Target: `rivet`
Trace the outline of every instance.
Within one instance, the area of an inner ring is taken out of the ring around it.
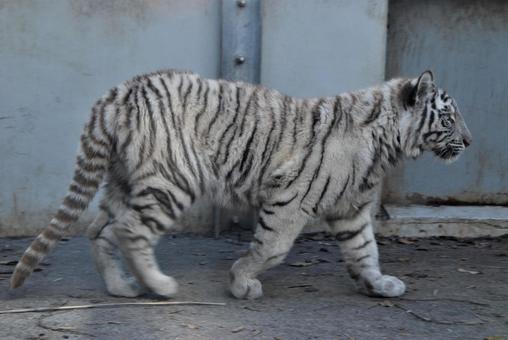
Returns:
[[[241,8],[242,8],[246,7],[247,3],[246,0],[238,0],[237,2],[237,6]]]
[[[235,57],[235,62],[237,65],[241,65],[241,64],[245,63],[246,60],[244,56],[240,55],[239,55]]]

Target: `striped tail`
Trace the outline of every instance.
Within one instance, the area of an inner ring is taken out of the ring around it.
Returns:
[[[92,112],[91,120],[86,127],[81,137],[81,143],[73,180],[63,201],[57,212],[48,225],[36,238],[27,249],[16,266],[10,281],[11,288],[20,287],[41,261],[48,255],[68,229],[79,217],[93,199],[108,167],[110,158],[112,139],[104,121],[104,102],[99,101]]]

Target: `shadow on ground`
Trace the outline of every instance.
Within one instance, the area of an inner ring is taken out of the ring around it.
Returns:
[[[227,292],[228,268],[249,247],[246,233],[229,233],[218,239],[181,235],[163,238],[158,249],[158,258],[165,272],[174,276],[180,282],[180,291],[175,301],[190,300],[194,301],[225,302],[227,306],[166,306],[132,307],[0,315],[0,339],[69,339],[88,338],[111,339],[387,339],[490,339],[508,339],[508,238],[472,240],[434,239],[417,240],[401,239],[381,239],[379,243],[382,265],[385,272],[402,278],[408,284],[408,293],[401,299],[375,299],[356,294],[333,241],[323,234],[306,235],[300,238],[285,263],[261,276],[264,287],[264,298],[254,301],[237,301]],[[28,243],[29,239],[0,239],[0,309],[7,309],[120,302],[133,300],[108,296],[92,264],[88,240],[81,237],[62,242],[22,289],[14,291],[8,289],[8,278],[18,257]],[[153,301],[153,297],[146,296],[133,301]]]

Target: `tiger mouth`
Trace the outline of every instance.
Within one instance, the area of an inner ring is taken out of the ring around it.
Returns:
[[[434,148],[433,151],[436,156],[448,162],[453,162],[458,159],[458,158],[462,152],[465,148],[466,147],[462,144],[457,144],[451,143],[441,148]]]

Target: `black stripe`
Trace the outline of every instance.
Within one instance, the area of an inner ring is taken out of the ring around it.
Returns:
[[[266,224],[266,223],[262,217],[259,217],[259,224],[262,228],[263,229],[269,231],[274,232],[275,230]]]
[[[371,256],[370,254],[366,254],[366,255],[359,257],[361,258],[357,258],[356,257],[355,262],[359,263],[357,262],[360,262],[365,259],[370,257]]]
[[[79,156],[77,158],[77,163],[78,167],[85,171],[90,172],[102,172],[106,170],[106,166],[104,165],[91,163],[89,159],[84,159],[83,157]]]
[[[262,212],[268,215],[271,215],[276,213],[270,210],[268,210],[264,208],[263,207]]]
[[[256,88],[251,92],[242,116],[242,121],[240,127],[240,131],[239,136],[243,136],[244,132],[245,121],[248,114],[248,112],[252,103],[253,97],[258,95],[257,94],[258,88]]]
[[[79,172],[75,172],[73,179],[79,186],[96,189],[99,185],[100,184],[98,180],[94,179],[89,179],[85,177],[80,173]]]
[[[223,86],[225,86],[221,83],[219,83],[218,100],[216,109],[212,119],[208,126],[206,135],[209,135],[211,130],[213,126],[216,122],[220,113],[222,113],[221,110],[223,106],[223,90],[224,92]]]
[[[222,132],[220,137],[218,140],[217,144],[217,148],[212,159],[214,163],[217,163],[219,157],[223,148],[222,146],[225,146],[224,141],[224,140],[231,128],[235,125],[238,111],[238,108],[240,104],[239,92],[239,88],[235,86],[236,98],[236,106],[235,113],[233,117],[233,118]],[[224,163],[227,158],[228,149],[227,146],[224,150]],[[233,136],[230,137],[229,142],[233,141]]]
[[[326,151],[326,144],[331,133],[335,122],[335,115],[332,120],[332,121],[327,128],[327,132],[325,136],[322,138],[321,143],[321,149],[319,165],[318,166],[315,170],[311,181],[306,192],[302,198],[300,202],[304,202],[303,201],[310,191],[315,181],[319,176],[319,175],[323,162],[324,155]],[[328,182],[330,180],[329,176],[328,178]],[[321,200],[322,196],[321,196],[319,200]]]
[[[175,117],[175,111],[173,108],[173,100],[171,99],[171,95],[168,87],[164,78],[162,76],[160,79],[161,83],[163,86],[168,102],[168,106],[169,114],[171,118],[173,126],[173,131],[177,131],[177,127]],[[179,78],[181,82],[181,77],[179,77]]]
[[[141,129],[141,110],[138,103],[139,101],[139,83],[136,87],[136,91],[134,97],[134,104],[136,108],[136,121],[137,125],[136,126],[138,131],[142,130]]]
[[[432,109],[430,112],[430,115],[428,125],[428,126],[429,131],[432,127],[432,125],[435,119],[435,113]]]
[[[87,159],[92,159],[96,158],[103,159],[108,159],[108,155],[105,154],[99,151],[92,148],[90,144],[90,140],[85,135],[81,135],[81,149],[84,153]]]
[[[188,97],[192,90],[193,84],[193,83],[190,78],[186,78],[189,80],[189,84],[185,93],[183,97],[183,105],[182,103],[183,109],[184,114],[186,111]]]
[[[146,135],[143,135],[143,137],[138,153],[138,160],[135,166],[135,170],[139,170],[143,165],[144,163],[144,159],[146,144]]]
[[[240,91],[243,88],[237,87],[236,98],[236,103],[235,114],[234,119],[232,124],[234,124],[234,130],[230,137],[225,145],[224,152],[224,157],[222,163],[222,165],[226,163],[229,156],[230,146],[233,141],[236,134],[236,132],[238,128],[237,119],[239,115],[239,111],[241,102]],[[220,147],[219,145],[219,150],[217,151],[220,151]]]
[[[253,238],[253,242],[257,243],[261,245],[263,245],[263,242],[256,237],[256,235],[254,235]]]
[[[423,111],[421,119],[420,119],[418,127],[415,131],[415,136],[413,142],[413,146],[416,146],[418,142],[418,138],[420,137],[421,131],[424,125],[427,115],[427,107],[425,106]]]
[[[192,166],[190,155],[189,153],[187,144],[185,142],[182,131],[180,129],[179,134],[181,142],[181,146],[183,147],[184,154],[183,152],[184,158],[184,160],[187,166],[187,169],[191,172],[195,179],[198,179],[199,175],[196,172],[193,165]]]
[[[168,198],[168,194],[159,189],[151,187],[147,187],[136,196],[142,196],[151,195],[159,202],[161,206],[169,216],[173,219],[176,217],[172,203],[169,197]]]
[[[148,115],[149,115],[148,119],[150,120],[148,136],[149,140],[149,144],[150,148],[148,150],[148,154],[146,155],[146,159],[147,159],[153,155],[155,148],[155,143],[157,136],[157,130],[155,122],[154,113],[154,111],[151,103],[149,99],[148,100],[147,92],[145,87],[143,87],[142,90],[142,96],[148,111]]]
[[[290,97],[286,96],[284,96],[282,113],[278,113],[280,114],[278,116],[282,119],[279,136],[275,146],[274,148],[276,151],[279,147],[280,143],[282,139],[287,126],[287,116],[289,112],[288,111],[288,102],[290,101]]]
[[[318,200],[313,208],[313,212],[316,213],[317,213],[317,210],[323,198],[324,197],[330,182],[331,178],[332,177],[328,176],[327,180],[322,190]]]
[[[369,224],[370,223],[364,223],[359,229],[352,231],[343,231],[339,232],[335,235],[335,239],[340,242],[342,242],[350,240],[361,234],[364,230]]]
[[[279,206],[277,207],[285,206],[292,202],[298,195],[298,193],[294,193],[296,194],[290,199],[286,201],[280,201],[269,204],[269,205],[274,206]]]
[[[190,185],[186,177],[181,173],[177,167],[173,167],[175,162],[171,153],[170,155],[171,157],[167,159],[167,164],[170,170],[175,174],[175,180],[180,181],[179,184],[180,187],[186,187],[185,192],[191,196],[191,201],[193,202],[195,198],[194,194],[190,188]],[[176,125],[174,109],[173,111],[172,106],[172,102],[170,93],[165,81],[161,76],[160,80],[163,87],[165,91],[166,97],[168,100],[168,105],[169,113],[171,117],[173,126],[173,130],[177,134],[179,130]],[[168,150],[169,153],[172,150]],[[168,138],[170,138],[169,135],[168,133]]]
[[[195,148],[193,140],[190,140],[191,151],[196,162],[196,166],[198,171],[199,182],[199,186],[202,194],[205,190],[205,186],[204,182],[205,182],[204,174],[201,163]]]
[[[342,197],[345,192],[346,189],[350,179],[350,178],[349,174],[339,194],[335,199],[334,202],[334,204],[335,206]]]
[[[286,184],[286,188],[287,188],[298,179],[301,174],[304,170],[306,166],[307,162],[311,155],[314,145],[316,134],[316,126],[320,121],[320,112],[316,113],[319,107],[324,101],[324,99],[320,99],[317,104],[315,104],[312,110],[313,114],[313,119],[311,127],[311,135],[309,141],[306,146],[307,150],[303,160],[302,164],[298,170],[297,174]],[[328,135],[331,131],[331,128],[328,132]]]
[[[377,167],[378,165],[381,161],[381,152],[378,147],[375,151],[373,158],[371,162],[371,163],[367,169],[365,174],[363,177],[362,182],[359,186],[359,188],[360,192],[364,192],[367,190],[369,190],[375,186],[375,184],[369,181],[370,177]]]
[[[206,88],[204,96],[204,103],[200,111],[196,114],[194,122],[194,132],[197,136],[198,130],[198,126],[200,117],[205,113],[208,108],[208,104],[209,88],[208,83],[206,83]]]
[[[356,163],[354,159],[352,162],[352,174],[351,178],[352,178],[351,182],[351,186],[353,187],[355,183],[356,179]]]
[[[257,116],[255,116],[255,125],[251,132],[246,146],[243,151],[243,155],[241,159],[237,160],[231,168],[226,175],[226,179],[230,179],[234,170],[240,162],[240,171],[241,171],[245,161],[247,157],[250,153],[249,150],[254,136],[257,129]],[[251,95],[245,110],[244,115],[241,126],[239,138],[243,135],[244,127],[245,120],[249,110],[253,97],[257,97],[258,89],[257,87]]]
[[[245,163],[246,160],[248,156],[251,156],[251,149],[252,141],[253,141],[256,134],[258,123],[258,119],[256,114],[255,117],[254,128],[248,140],[245,148],[243,154],[240,164],[239,171],[243,171]]]
[[[291,148],[291,152],[292,152],[296,144],[297,138],[297,120],[298,116],[300,113],[300,108],[297,103],[295,103],[295,107],[294,114],[295,116],[293,120],[292,119],[293,125],[292,141]]]
[[[88,204],[87,203],[75,198],[71,196],[67,196],[64,198],[63,205],[64,205],[68,208],[75,210],[85,210]]]
[[[71,184],[69,188],[69,191],[73,192],[86,197],[89,199],[95,194],[92,192],[87,191],[76,184]]]
[[[339,117],[335,124],[336,126],[340,126],[340,124],[344,115],[344,113],[342,107],[341,98],[340,96],[336,96],[335,99],[334,106],[333,110],[335,119],[337,119],[337,114],[339,114]]]
[[[272,134],[275,127],[275,121],[274,123],[275,117],[272,105],[269,106],[270,116],[270,129],[266,140],[264,144],[260,162],[261,162],[262,169],[261,173],[259,177],[259,183],[260,183],[265,168],[267,164],[269,164],[270,157],[273,149],[273,145],[270,142],[272,138]],[[266,96],[267,92],[264,92],[265,102],[266,103],[270,103],[268,102],[270,101],[266,100]],[[270,156],[269,154],[267,158],[267,153],[269,149],[270,151]]]
[[[179,75],[178,80],[179,78],[179,84],[177,88],[177,93],[180,98],[182,97],[182,89],[184,80],[184,76],[180,74]]]
[[[371,240],[373,239],[369,240],[366,241],[362,244],[358,246],[353,248],[353,250],[359,250],[366,247],[368,245],[373,241]]]
[[[186,179],[174,166],[174,157],[172,151],[172,147],[170,131],[168,125],[167,121],[165,116],[169,113],[173,117],[171,110],[171,101],[169,91],[162,77],[158,79],[163,86],[168,100],[168,108],[164,104],[160,105],[162,110],[161,117],[166,134],[166,146],[168,154],[167,161],[168,167],[171,172],[171,176],[164,166],[158,162],[155,163],[159,170],[173,184],[183,192],[190,196],[192,201],[194,200],[194,194],[191,192],[189,184]],[[162,100],[162,94],[154,87],[158,96],[160,101]],[[183,178],[184,183],[181,182]]]
[[[366,120],[361,124],[365,126],[368,125],[376,120],[379,116],[381,112],[381,106],[383,99],[382,93],[378,92],[375,92],[374,95],[375,101],[373,105],[373,107],[369,115]]]

